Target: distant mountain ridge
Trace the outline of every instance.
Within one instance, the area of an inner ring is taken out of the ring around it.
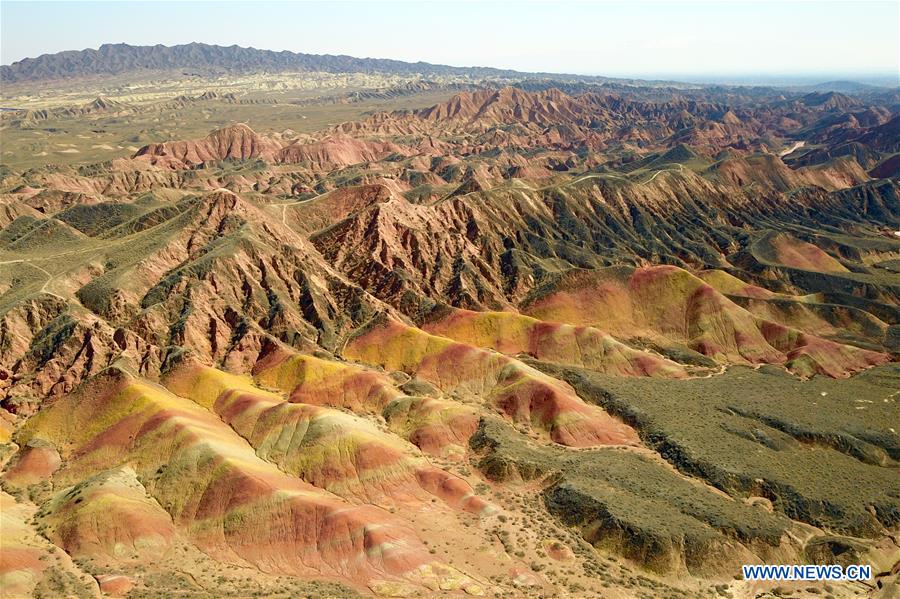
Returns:
[[[420,62],[413,63],[387,59],[359,58],[343,55],[320,55],[246,48],[233,45],[228,47],[198,43],[174,46],[134,46],[126,44],[103,44],[100,48],[47,54],[34,58],[27,58],[9,65],[0,66],[0,81],[7,83],[71,78],[95,75],[114,75],[134,71],[185,69],[218,69],[230,72],[265,71],[313,71],[335,73],[378,72],[396,74],[451,75],[470,76],[522,76],[521,72],[485,67],[458,67]]]

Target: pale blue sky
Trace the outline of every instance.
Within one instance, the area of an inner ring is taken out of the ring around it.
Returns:
[[[649,77],[716,78],[752,75],[869,76],[875,74],[896,77],[900,71],[900,1],[871,1],[737,2],[638,1],[626,2],[199,2],[18,2],[0,0],[0,62],[8,64],[26,57],[72,49],[96,48],[103,43],[123,42],[143,45],[200,42],[302,52],[390,58],[465,66],[480,65],[524,70]]]

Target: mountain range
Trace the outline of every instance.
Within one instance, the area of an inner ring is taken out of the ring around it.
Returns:
[[[297,72],[416,74],[428,76],[447,75],[470,77],[500,77],[523,76],[516,71],[483,67],[458,67],[421,62],[413,63],[387,59],[359,58],[343,55],[320,55],[246,48],[235,45],[229,47],[198,43],[170,46],[134,46],[126,44],[103,44],[98,48],[47,54],[0,66],[0,82],[13,83],[129,73],[144,73],[156,71],[195,70],[207,74],[211,72],[239,73],[292,71]]]

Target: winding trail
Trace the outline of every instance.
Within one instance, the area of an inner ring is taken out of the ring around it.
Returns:
[[[625,177],[618,175],[610,173],[599,173],[593,174],[586,175],[574,180],[564,184],[565,185],[574,185],[585,180],[596,178],[614,178],[622,180],[627,182],[631,181]]]
[[[38,293],[44,293],[57,298],[65,302],[69,301],[69,300],[53,292],[48,290],[48,286],[54,280],[55,276],[44,268],[34,263],[34,260],[44,260],[42,259],[15,259],[17,260],[1,261],[0,265],[11,264],[24,264],[38,270],[47,277],[38,291]]]
[[[44,293],[50,295],[59,299],[63,301],[68,301],[67,299],[47,289],[47,288],[56,276],[54,275],[42,267],[37,265],[30,262],[25,262],[30,266],[44,273],[48,277],[43,284],[39,290],[39,293]]]
[[[793,144],[790,148],[784,150],[779,153],[779,157],[783,157],[788,155],[800,148],[805,146],[806,141],[798,141]]]
[[[684,166],[678,162],[674,164],[679,168],[672,168],[662,169],[655,172],[652,175],[648,180],[642,182],[633,180],[623,176],[612,173],[594,173],[585,175],[571,181],[564,183],[559,186],[570,186],[589,179],[600,178],[613,178],[641,185],[652,182],[659,174],[667,172],[678,172],[680,173],[684,171]]]
[[[283,204],[281,204],[281,218],[282,224],[286,224],[286,211],[287,207],[312,202],[318,199],[331,193],[331,191],[327,191],[314,197]]]
[[[676,163],[677,169],[664,169],[656,171],[649,179],[641,184],[646,184],[652,182],[659,174],[667,172],[676,172],[683,173],[684,169],[683,165],[679,163]]]
[[[54,280],[56,276],[43,267],[35,263],[54,259],[79,253],[105,250],[118,244],[118,242],[111,242],[92,247],[82,248],[45,256],[0,261],[0,266],[11,264],[24,264],[38,270],[47,277],[38,292],[47,294],[66,302],[70,300],[48,290],[48,285]]]

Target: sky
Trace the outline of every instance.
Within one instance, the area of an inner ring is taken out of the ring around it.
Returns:
[[[888,77],[895,85],[900,74],[900,1],[669,1],[561,1],[277,2],[250,1],[152,2],[25,2],[0,0],[0,63],[5,64],[46,53],[94,48],[106,42],[145,45],[199,42],[321,54],[340,54],[468,66],[489,66],[527,71],[719,81],[750,79],[806,78],[811,79]]]

